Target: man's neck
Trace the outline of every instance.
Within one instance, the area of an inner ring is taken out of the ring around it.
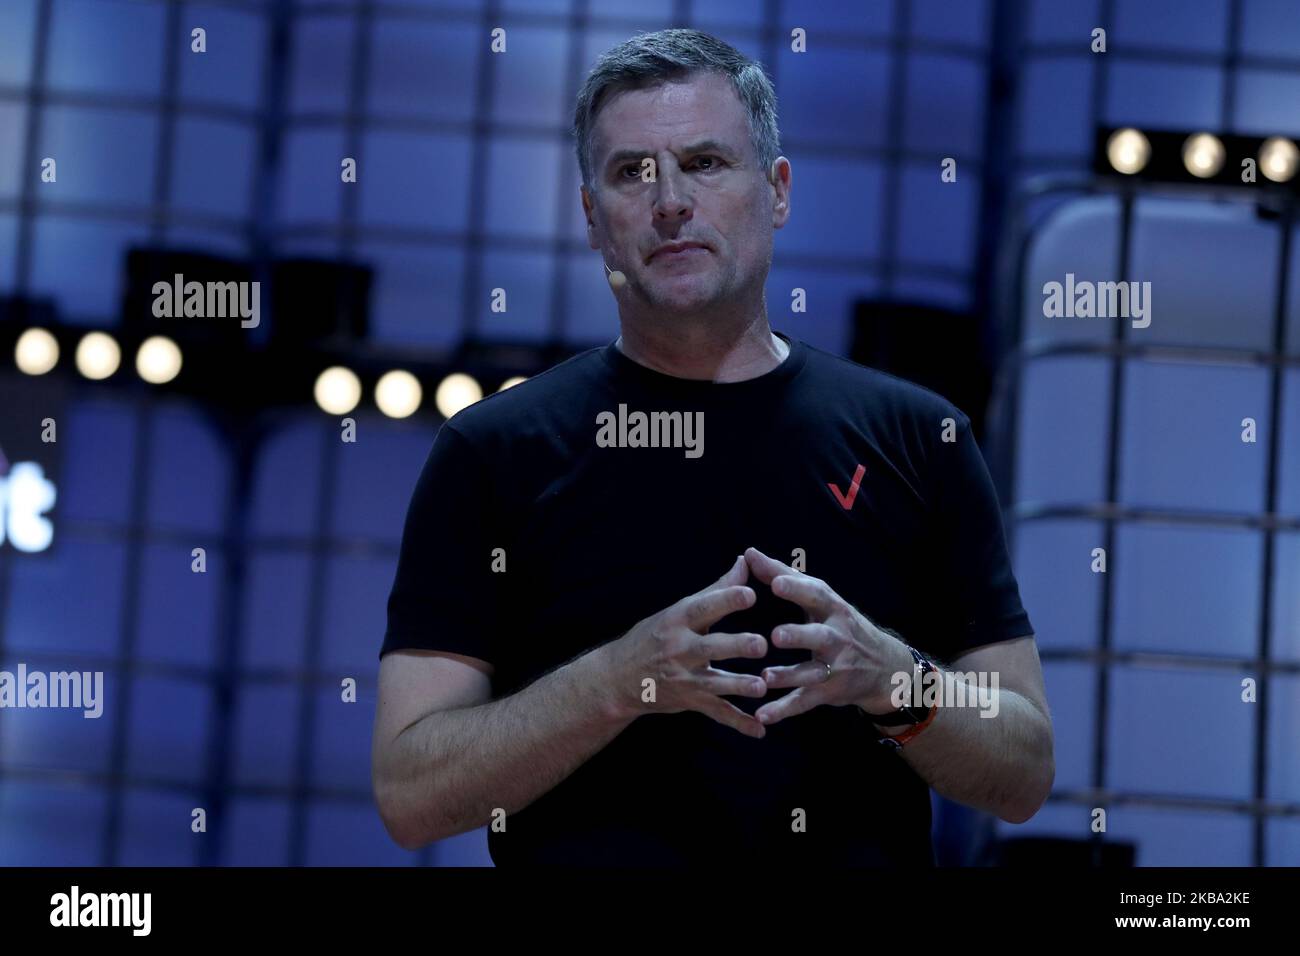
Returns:
[[[779,366],[789,354],[789,344],[773,334],[764,316],[739,332],[708,328],[684,332],[679,329],[647,332],[626,326],[614,345],[629,358],[656,371],[676,377],[717,382],[736,382],[760,376]]]

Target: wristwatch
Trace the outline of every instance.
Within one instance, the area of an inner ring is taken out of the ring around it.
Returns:
[[[925,722],[931,715],[934,708],[926,706],[905,706],[897,710],[884,714],[872,714],[859,707],[864,716],[876,725],[890,727],[919,724]],[[907,699],[911,699],[916,687],[925,690],[925,674],[937,672],[937,668],[929,658],[911,646],[907,645],[915,661],[915,668],[912,688],[908,690]]]

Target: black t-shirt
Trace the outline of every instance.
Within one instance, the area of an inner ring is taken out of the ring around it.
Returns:
[[[381,653],[413,647],[475,656],[493,664],[493,698],[506,695],[716,580],[750,546],[821,578],[862,613],[943,662],[973,648],[1033,633],[1009,563],[998,501],[966,415],[934,392],[778,334],[791,346],[781,365],[758,377],[728,384],[678,378],[641,366],[611,344],[589,350],[457,414],[440,429],[411,499]],[[933,865],[928,786],[899,755],[876,743],[879,734],[857,708],[822,706],[768,727],[764,739],[753,739],[696,712],[643,715],[558,785],[488,834],[494,863],[661,864],[811,863],[857,865]],[[712,631],[769,633],[778,623],[805,621],[804,613],[751,576],[756,606],[721,619]],[[681,412],[704,429],[677,433],[683,447],[634,447],[637,412]],[[809,651],[770,647],[766,658],[714,662],[714,666],[743,674],[809,659]],[[763,700],[727,697],[751,715]],[[850,488],[859,466],[865,467],[855,496]],[[803,833],[791,825],[802,808]]]

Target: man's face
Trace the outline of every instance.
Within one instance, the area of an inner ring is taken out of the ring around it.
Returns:
[[[592,130],[592,192],[581,190],[591,248],[601,250],[609,266],[626,274],[629,293],[638,297],[656,311],[684,314],[706,312],[716,304],[761,290],[770,264],[774,229],[783,225],[788,215],[789,164],[784,161],[775,186],[758,166],[745,110],[727,77],[708,71],[677,81],[616,94],[603,103]],[[646,157],[654,160],[654,181],[643,181]],[[673,251],[661,248],[670,243],[696,243],[702,246]]]

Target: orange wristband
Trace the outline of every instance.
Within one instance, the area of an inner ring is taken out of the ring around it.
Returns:
[[[882,736],[879,741],[882,745],[889,746],[898,751],[930,725],[937,714],[938,706],[932,705],[929,713],[923,721],[909,728],[901,734],[894,736]]]

